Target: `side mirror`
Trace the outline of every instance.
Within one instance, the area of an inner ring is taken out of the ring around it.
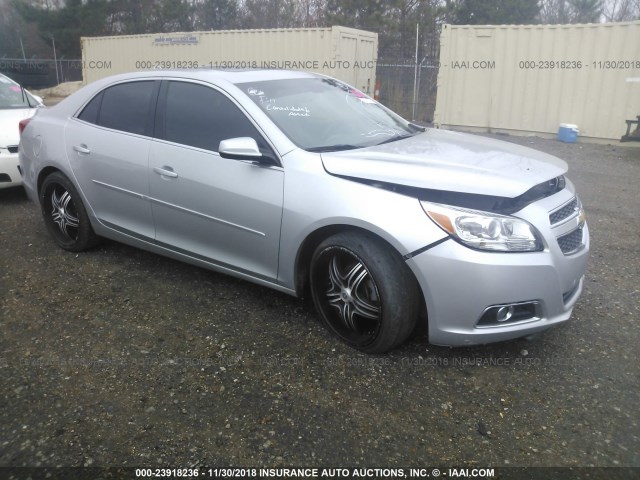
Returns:
[[[34,99],[35,98],[40,104],[43,104],[43,98],[37,95],[32,95]]]
[[[253,160],[258,161],[261,159],[262,155],[255,140],[250,137],[240,137],[236,138],[228,139],[220,141],[218,152],[222,158],[241,160]]]
[[[278,164],[276,160],[269,155],[265,155],[261,153],[256,141],[250,137],[239,137],[223,140],[219,143],[218,153],[222,158],[240,160],[246,160],[251,161],[257,164],[261,164],[267,166]]]

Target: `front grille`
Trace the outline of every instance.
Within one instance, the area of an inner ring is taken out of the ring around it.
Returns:
[[[568,255],[576,252],[583,247],[583,228],[581,227],[569,233],[558,238],[557,240],[561,250],[565,255]]]
[[[7,174],[0,174],[0,183],[7,183],[11,182],[11,177]]]
[[[549,215],[549,219],[552,226],[568,218],[578,211],[578,202],[576,197],[573,200],[563,207],[553,212]]]
[[[18,153],[18,146],[16,145],[12,146],[9,146],[7,147],[10,153]]]

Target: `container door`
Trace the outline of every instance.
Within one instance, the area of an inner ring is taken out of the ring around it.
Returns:
[[[358,87],[357,82],[355,64],[357,60],[358,37],[355,35],[340,31],[338,52],[339,58],[336,59],[342,62],[336,66],[333,75],[343,81],[351,85]]]
[[[376,57],[375,42],[373,38],[361,36],[358,41],[357,56],[357,68],[355,68],[356,78],[356,87],[368,95],[373,96],[375,84],[375,74],[376,68],[375,61]]]

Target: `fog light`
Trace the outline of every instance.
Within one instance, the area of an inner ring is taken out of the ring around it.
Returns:
[[[513,317],[514,311],[515,310],[513,306],[503,306],[498,309],[496,315],[496,321],[499,322],[503,322],[507,321]]]
[[[535,321],[541,319],[541,308],[538,301],[528,301],[515,303],[490,306],[484,311],[476,325],[477,328],[482,328],[497,327],[517,323]]]

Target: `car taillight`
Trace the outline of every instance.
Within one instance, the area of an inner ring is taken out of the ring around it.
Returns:
[[[24,119],[19,122],[19,132],[20,136],[21,136],[24,130],[31,119],[29,118],[25,119]]]

